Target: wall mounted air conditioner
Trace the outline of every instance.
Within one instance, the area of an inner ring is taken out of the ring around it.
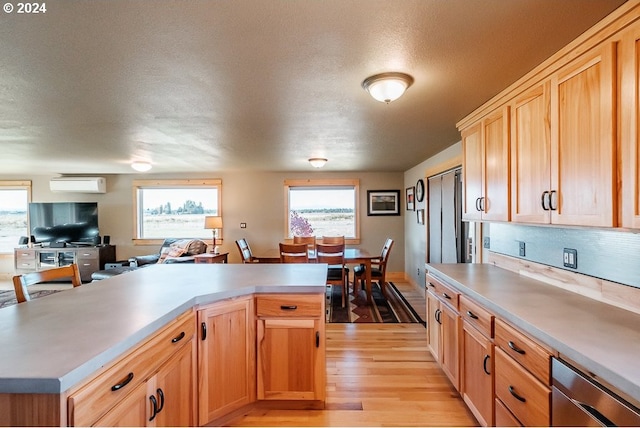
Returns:
[[[58,178],[54,178],[50,180],[50,190],[54,192],[89,193],[106,193],[106,179],[103,177],[60,177]]]

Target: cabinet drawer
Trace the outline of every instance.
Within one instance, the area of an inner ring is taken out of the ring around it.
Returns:
[[[550,389],[539,381],[512,359],[503,351],[498,348],[495,352],[495,394],[524,426],[550,426],[550,400],[551,394]]]
[[[522,426],[522,425],[505,406],[499,399],[495,399],[495,427],[518,427]]]
[[[261,295],[256,298],[256,309],[258,317],[324,317],[324,312],[323,305],[325,296],[312,294],[275,294],[273,295]]]
[[[449,286],[445,284],[431,275],[427,275],[427,287],[439,298],[451,306],[458,311],[459,305],[459,300],[460,292]]]
[[[195,333],[195,311],[190,311],[182,315],[155,334],[152,338],[118,360],[112,365],[90,380],[70,395],[68,403],[69,407],[69,424],[76,426],[90,426],[143,382],[169,358],[174,352],[192,339]]]
[[[500,319],[495,319],[495,344],[502,349],[516,361],[533,374],[537,378],[545,384],[550,386],[550,362],[551,352],[544,347],[509,325]]]
[[[35,261],[36,257],[36,255],[35,250],[30,250],[26,249],[24,250],[16,250],[15,255],[16,259],[20,261],[33,260]]]
[[[98,259],[98,251],[92,250],[82,250],[76,252],[76,256],[78,260],[87,259]]]
[[[460,299],[460,314],[463,320],[473,326],[488,338],[493,338],[494,332],[494,316],[492,314],[469,298],[461,294]]]
[[[18,259],[20,260],[16,260],[16,269],[18,269],[35,270],[36,266],[36,260],[30,260]]]

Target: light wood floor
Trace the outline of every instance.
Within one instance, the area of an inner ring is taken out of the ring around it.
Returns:
[[[255,409],[231,421],[230,426],[478,426],[476,421],[427,349],[425,328],[420,324],[326,324],[327,360],[327,397],[325,410],[277,410]],[[426,308],[423,290],[416,290],[409,283],[395,283],[423,319]]]

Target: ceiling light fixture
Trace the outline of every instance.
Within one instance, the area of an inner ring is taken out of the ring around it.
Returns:
[[[313,167],[317,168],[321,168],[325,165],[328,160],[325,158],[310,158],[308,160]]]
[[[362,83],[362,87],[375,99],[381,102],[389,103],[397,99],[411,86],[414,81],[413,77],[407,74],[398,72],[387,72],[367,77]]]
[[[131,165],[132,169],[139,172],[145,172],[149,171],[152,167],[151,163],[145,162],[133,162]]]

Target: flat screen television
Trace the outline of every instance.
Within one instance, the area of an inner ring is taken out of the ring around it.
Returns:
[[[68,244],[85,245],[93,245],[99,243],[98,214],[97,202],[31,202],[29,206],[29,218],[31,233],[35,238],[36,243],[41,243],[45,245],[52,243],[64,242]]]

